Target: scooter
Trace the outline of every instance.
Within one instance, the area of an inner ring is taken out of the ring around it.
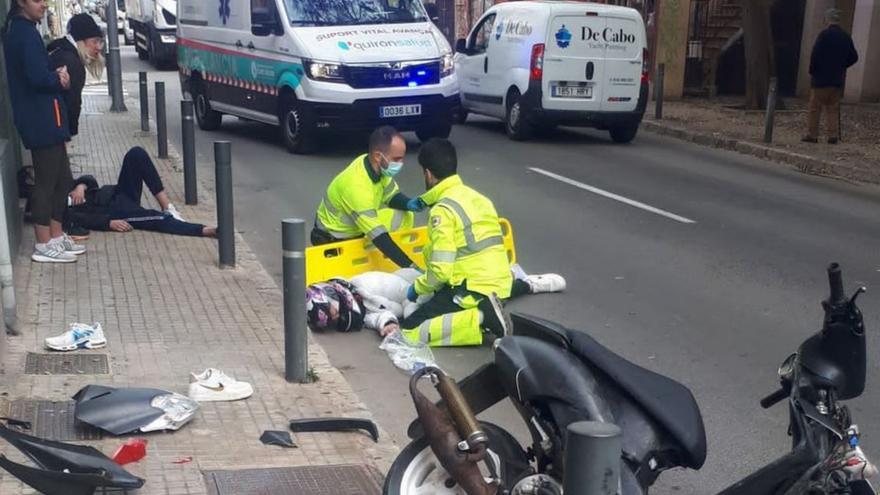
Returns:
[[[387,473],[384,495],[445,494],[488,495],[645,495],[663,471],[679,467],[700,469],[707,455],[706,436],[700,410],[691,392],[680,383],[640,367],[613,353],[584,332],[575,331],[541,318],[513,314],[514,334],[494,341],[494,359],[457,384],[437,368],[426,368],[413,375],[409,387],[419,416],[407,431],[412,441],[401,452]],[[751,495],[876,494],[867,479],[878,472],[859,447],[859,431],[843,401],[859,397],[864,391],[866,375],[866,350],[864,320],[855,300],[866,290],[860,286],[851,297],[845,298],[840,267],[835,262],[827,268],[831,294],[822,304],[825,314],[822,329],[802,343],[797,352],[786,358],[778,370],[780,388],[759,402],[764,409],[786,400],[789,411],[792,448],[789,453],[728,488],[719,495]],[[533,444],[526,450],[501,426],[477,421],[476,415],[508,397],[528,427]],[[604,458],[596,447],[609,438],[592,438],[589,445],[575,432],[580,426],[598,425],[618,430],[608,466],[596,466]],[[428,378],[436,388],[441,400],[433,403],[418,388]],[[592,472],[602,479],[588,478]]]

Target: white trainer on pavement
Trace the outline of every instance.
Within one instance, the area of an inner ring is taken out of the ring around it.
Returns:
[[[189,386],[189,397],[199,402],[222,401],[232,401],[244,399],[250,397],[253,393],[253,389],[252,385],[246,382],[238,381],[234,378],[227,375],[222,371],[214,368],[209,368],[200,374],[191,373],[193,380]]]
[[[59,241],[55,242],[50,241],[50,244],[60,245],[64,248],[64,252],[74,255],[80,255],[85,253],[87,248],[84,245],[78,244],[67,234],[63,233],[62,237]]]
[[[72,323],[68,331],[58,336],[45,339],[45,344],[47,348],[58,351],[71,351],[79,349],[97,349],[105,347],[107,342],[100,323],[90,325],[79,323]]]
[[[66,253],[61,245],[47,243],[44,246],[36,245],[33,253],[31,257],[32,261],[46,263],[72,263],[77,261],[77,257],[71,253]]]
[[[172,203],[169,203],[167,208],[165,211],[178,221],[185,221],[179,212],[176,208]]]
[[[550,273],[545,274],[527,276],[525,280],[530,285],[532,294],[540,293],[557,292],[566,290],[566,281],[561,275]]]

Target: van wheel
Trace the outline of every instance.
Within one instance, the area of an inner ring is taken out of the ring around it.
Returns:
[[[637,134],[639,127],[639,123],[624,125],[612,127],[609,130],[611,138],[614,142],[623,144],[631,142]]]
[[[149,55],[145,50],[141,49],[139,45],[138,46],[136,40],[135,43],[135,49],[138,56],[138,59],[142,61],[146,61],[148,59]]]
[[[416,134],[420,141],[424,142],[432,138],[441,138],[445,139],[449,137],[452,127],[450,123],[443,122],[445,123],[439,123],[416,130]]]
[[[222,121],[222,114],[212,109],[203,82],[199,79],[193,79],[191,82],[191,91],[193,96],[196,118],[198,124],[200,129],[208,131],[216,130],[220,128]]]
[[[532,129],[531,125],[528,121],[527,115],[523,107],[521,96],[517,90],[513,90],[508,97],[505,124],[505,129],[509,138],[516,141],[521,141],[529,139],[532,134]]]
[[[297,154],[310,154],[315,152],[317,135],[315,122],[307,108],[303,105],[292,95],[288,94],[281,99],[280,125],[282,141],[289,152]]]
[[[454,120],[455,123],[461,125],[465,124],[469,115],[468,111],[462,107],[459,107],[455,113]]]

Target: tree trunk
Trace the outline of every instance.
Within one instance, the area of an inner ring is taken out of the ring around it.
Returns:
[[[773,0],[744,0],[742,4],[744,48],[746,63],[746,95],[745,108],[750,109],[765,109],[770,78],[776,75],[774,48],[770,17]]]

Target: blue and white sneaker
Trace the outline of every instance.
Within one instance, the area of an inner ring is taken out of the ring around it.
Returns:
[[[96,323],[92,326],[80,323],[73,323],[68,331],[61,335],[45,339],[45,344],[47,348],[57,351],[71,351],[79,349],[97,349],[105,347],[107,342],[100,323]]]

